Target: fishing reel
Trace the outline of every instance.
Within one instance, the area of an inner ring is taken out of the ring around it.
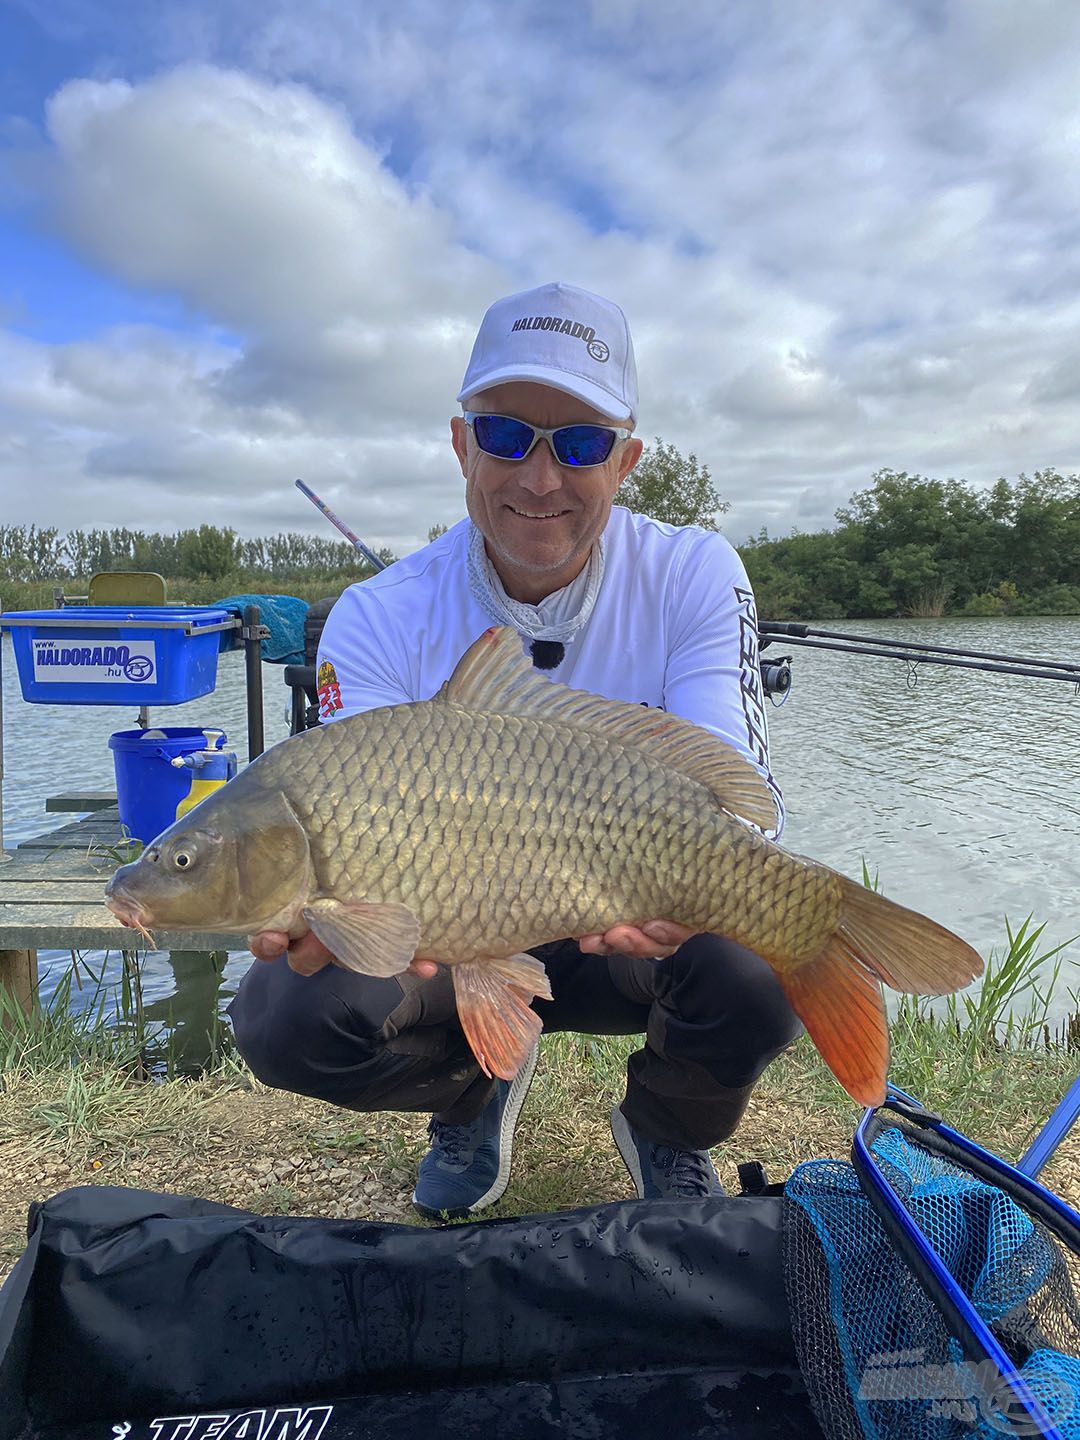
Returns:
[[[759,665],[764,693],[777,705],[784,704],[792,687],[791,656],[779,657],[761,660]]]

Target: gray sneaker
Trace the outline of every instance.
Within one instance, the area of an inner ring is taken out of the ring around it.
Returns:
[[[538,1053],[538,1043],[534,1045],[513,1081],[498,1080],[493,1098],[475,1120],[465,1125],[449,1125],[432,1118],[429,1124],[430,1148],[420,1163],[412,1204],[425,1219],[463,1218],[494,1203],[502,1196],[509,1182],[515,1127],[534,1075]]]
[[[708,1151],[689,1149],[647,1141],[633,1130],[619,1106],[611,1113],[611,1127],[614,1140],[634,1184],[639,1199],[698,1199],[727,1193],[720,1183]]]

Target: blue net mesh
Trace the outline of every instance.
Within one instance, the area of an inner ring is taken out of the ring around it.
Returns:
[[[798,1166],[787,1184],[786,1268],[793,1327],[803,1372],[823,1430],[831,1440],[936,1440],[1041,1433],[1016,1406],[992,1362],[967,1358],[939,1309],[887,1235],[849,1163],[821,1159]],[[1045,1227],[1004,1192],[922,1144],[914,1133],[897,1126],[881,1131],[871,1146],[881,1171],[1067,1440],[1080,1440],[1080,1314],[1068,1266],[1076,1260]]]
[[[1080,1360],[1052,1350],[1041,1350],[1033,1353],[1022,1368],[1022,1373],[1029,1386],[1052,1420],[1068,1440],[1080,1435]]]

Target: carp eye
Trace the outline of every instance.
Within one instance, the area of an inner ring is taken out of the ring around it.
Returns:
[[[186,868],[191,864],[192,858],[187,852],[178,852],[174,858],[174,863],[177,868]]]

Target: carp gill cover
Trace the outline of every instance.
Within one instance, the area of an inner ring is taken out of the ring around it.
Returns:
[[[514,631],[493,628],[473,644],[435,697],[358,714],[282,741],[168,829],[136,861],[117,870],[106,888],[109,907],[127,925],[251,933],[272,928],[296,937],[311,929],[345,968],[382,978],[400,974],[415,956],[451,966],[461,1025],[484,1072],[512,1079],[543,1025],[529,1001],[551,997],[543,965],[524,951],[543,943],[662,918],[726,936],[760,954],[775,970],[793,1007],[841,1085],[862,1105],[884,1100],[889,1040],[880,980],[898,990],[934,996],[963,987],[982,971],[981,957],[950,931],[814,861],[793,855],[752,828],[775,823],[775,802],[758,770],[712,734],[676,716],[570,689],[535,671]]]

